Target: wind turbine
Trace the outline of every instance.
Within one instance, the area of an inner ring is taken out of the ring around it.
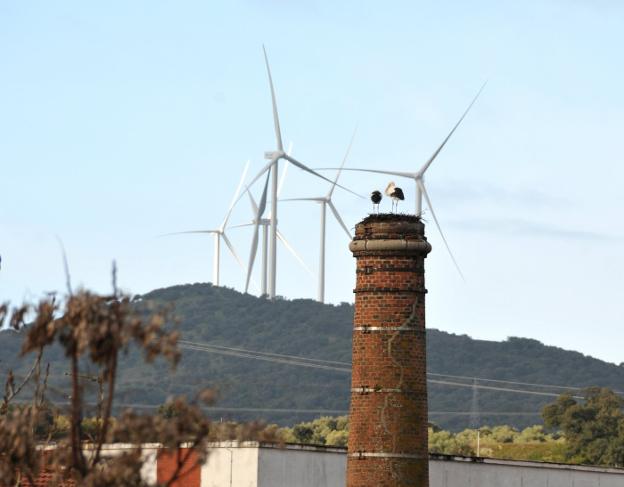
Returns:
[[[381,170],[358,168],[346,168],[343,170],[350,171],[366,172],[390,175],[407,178],[414,180],[415,186],[415,215],[422,215],[422,203],[423,195],[429,209],[447,250],[460,276],[464,279],[463,274],[455,258],[445,237],[434,211],[431,201],[424,184],[424,177],[425,173],[439,154],[466,116],[486,86],[486,81],[481,87],[459,119],[452,129],[440,145],[420,169],[415,172]],[[319,168],[319,170],[334,170],[339,168]]]
[[[277,277],[277,207],[278,171],[279,161],[283,159],[302,170],[333,184],[331,180],[311,169],[285,152],[282,140],[282,136],[277,109],[277,104],[269,60],[264,45],[262,47],[271,93],[271,101],[273,108],[273,123],[275,131],[275,139],[277,147],[274,151],[264,152],[264,158],[270,160],[251,181],[248,186],[250,187],[266,173],[266,179],[263,192],[258,205],[258,212],[255,219],[254,240],[257,246],[258,229],[266,207],[269,184],[269,177],[271,181],[271,211],[269,239],[269,285],[268,294],[271,299],[275,298],[275,289]],[[251,258],[247,270],[247,284],[248,286],[253,262]],[[341,188],[354,194],[351,190],[337,184]]]
[[[252,226],[262,226],[262,244],[261,249],[262,265],[261,292],[262,296],[267,294],[268,275],[268,230],[271,222],[271,218],[261,218],[259,221],[255,218],[259,211],[259,207],[250,191],[248,187],[246,189],[254,218],[251,222],[229,227],[230,228],[238,228]],[[301,257],[278,229],[277,232],[277,237],[285,247],[308,273],[313,277],[313,273],[309,268]],[[258,245],[258,237],[257,232],[255,230],[250,253],[251,270],[253,270],[253,266],[256,257]],[[288,165],[285,165],[278,187],[278,197],[281,192],[287,171]],[[246,284],[245,291],[247,293],[251,274],[249,270],[248,278]],[[292,143],[288,151],[290,152],[292,148]]]
[[[335,218],[347,234],[348,238],[352,238],[351,234],[332,201],[332,196],[351,149],[356,132],[354,131],[341,165],[331,186],[327,194],[319,197],[297,198],[284,199],[280,201],[308,201],[315,202],[320,204],[320,243],[319,260],[318,283],[318,302],[325,303],[325,267],[326,245],[326,219],[327,207],[329,207]]]
[[[214,239],[213,268],[213,285],[219,286],[220,280],[220,254],[221,240],[222,238],[230,252],[244,271],[244,265],[235,250],[233,245],[225,233],[226,227],[234,207],[237,201],[251,162],[247,161],[233,198],[224,219],[219,227],[215,229],[183,231],[164,234],[163,236],[186,234],[212,234]]]

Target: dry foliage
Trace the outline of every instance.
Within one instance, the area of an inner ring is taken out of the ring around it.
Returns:
[[[31,370],[20,384],[16,384],[13,375],[9,374],[0,408],[0,477],[5,485],[33,485],[40,474],[45,472],[54,479],[47,485],[65,485],[69,482],[90,487],[145,485],[140,475],[142,464],[141,443],[146,441],[159,442],[166,448],[176,449],[183,443],[190,448],[187,456],[179,456],[178,469],[163,486],[173,485],[194,450],[201,462],[205,459],[207,442],[219,439],[245,439],[276,440],[275,429],[267,429],[261,424],[212,426],[200,407],[213,402],[214,393],[203,391],[191,404],[183,398],[175,398],[166,406],[177,413],[172,415],[146,415],[127,411],[113,419],[112,412],[119,356],[133,343],[142,351],[146,363],[163,356],[173,368],[181,356],[177,346],[178,332],[165,326],[171,319],[167,311],[153,311],[148,314],[139,314],[131,304],[130,296],[117,291],[113,270],[113,294],[104,297],[87,291],[70,292],[61,306],[53,296],[47,297],[34,306],[28,305],[11,310],[7,304],[0,305],[0,326],[5,324],[26,333],[21,353],[35,355]],[[44,350],[53,344],[60,344],[65,352],[72,382],[70,401],[68,437],[52,443],[52,428],[42,430],[39,425],[54,411],[44,399],[48,373],[41,374],[41,362]],[[94,434],[87,435],[91,440],[87,445],[83,428],[84,411],[83,384],[86,376],[80,372],[85,360],[99,369],[100,401]],[[118,456],[104,458],[101,446],[112,441],[131,443],[135,447]],[[35,392],[31,403],[12,404],[13,400],[29,381],[33,383]],[[48,438],[41,442],[41,434]]]

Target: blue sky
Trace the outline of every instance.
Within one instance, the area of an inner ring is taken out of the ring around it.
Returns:
[[[121,286],[134,294],[173,284],[209,281],[212,273],[212,239],[193,236],[157,238],[160,233],[216,227],[222,220],[246,159],[252,159],[251,174],[260,170],[264,151],[274,149],[269,92],[260,46],[266,44],[271,61],[285,140],[294,142],[294,156],[315,168],[339,164],[356,123],[359,129],[348,164],[355,167],[413,170],[421,165],[445,136],[484,80],[490,81],[478,103],[427,174],[427,184],[439,218],[467,279],[460,280],[433,225],[427,227],[434,250],[427,260],[428,326],[485,339],[525,336],[618,363],[622,361],[623,213],[624,75],[620,59],[624,36],[624,7],[613,1],[340,2],[275,0],[218,2],[0,2],[0,163],[2,170],[0,201],[0,297],[17,302],[65,287],[57,234],[67,248],[73,283],[104,291],[110,288],[110,264],[117,259]],[[315,270],[318,257],[318,207],[284,202],[280,207],[280,228]],[[353,301],[354,265],[345,235],[330,217],[328,228],[328,299],[332,302]],[[316,284],[281,247],[279,257],[278,293],[290,298],[315,296]],[[290,169],[282,197],[318,196],[327,192],[327,184]],[[334,201],[350,227],[369,212],[369,204],[340,191]],[[386,186],[387,178],[346,172],[340,182],[362,193]],[[222,272],[224,284],[241,289],[245,277],[229,254],[223,253]],[[234,228],[229,233],[243,259],[248,257],[250,232]],[[232,215],[232,225],[250,220],[250,208],[243,200]],[[414,197],[412,183],[396,180],[406,191],[408,210]]]

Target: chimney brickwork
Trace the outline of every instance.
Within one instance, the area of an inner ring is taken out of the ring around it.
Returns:
[[[349,247],[357,260],[352,360],[352,376],[347,471],[347,487],[428,487],[427,397],[426,366],[425,306],[424,260],[431,248],[424,235],[424,226],[418,217],[406,215],[382,215],[370,215],[356,226],[356,234]]]

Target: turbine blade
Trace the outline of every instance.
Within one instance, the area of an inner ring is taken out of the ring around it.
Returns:
[[[456,130],[464,119],[478,98],[485,87],[487,83],[487,80],[481,87],[464,112],[458,121],[447,136],[442,143],[433,154],[429,159],[423,166],[418,173],[419,175],[423,175],[441,151]]]
[[[331,200],[327,202],[330,208],[336,219],[345,231],[351,240],[352,236],[348,228],[339,214],[337,210],[333,204]]]
[[[321,197],[312,197],[310,198],[294,198],[282,199],[279,201],[308,201],[321,202],[325,200],[325,198]]]
[[[229,250],[232,255],[238,263],[241,268],[244,272],[245,268],[244,265],[242,261],[236,252],[233,245],[225,233],[222,233],[221,235]]]
[[[275,163],[277,159],[273,158],[258,172],[246,186],[245,191],[239,195],[235,202],[235,204],[242,198],[244,194],[249,192],[254,183],[258,181],[264,174],[272,168]]]
[[[357,126],[356,126],[350,140],[348,147],[341,164],[340,168],[337,173],[333,183],[327,196],[328,199],[331,199],[338,180],[340,176],[349,155],[355,136],[357,132]]]
[[[287,172],[289,165],[288,161],[286,161],[278,186],[277,193],[278,199],[280,195],[283,187]]]
[[[235,228],[239,228],[251,226],[255,225],[255,223],[253,222],[250,223],[242,224],[231,226],[227,227],[230,229]]]
[[[430,199],[423,182],[418,179],[417,183],[421,191],[424,196],[438,230],[441,236],[447,250],[456,268],[462,279],[465,281],[465,278],[455,258],[445,237],[435,213]]]
[[[356,168],[343,168],[342,171],[348,171],[365,172],[391,175],[413,179],[417,177],[417,173],[412,172],[398,171],[376,170],[372,169]],[[333,167],[331,168],[326,167],[322,168],[314,168],[318,171],[323,170],[340,170],[340,167]]]
[[[305,263],[303,259],[299,255],[288,241],[284,237],[278,229],[277,236],[286,248],[296,259],[305,270],[314,278],[314,274],[312,271]]]
[[[62,239],[56,234],[56,238],[61,250],[62,257],[65,276],[66,280],[66,284],[68,295],[72,296],[73,293],[71,283],[71,275],[69,269],[67,254]]]
[[[248,291],[250,281],[257,250],[258,244],[258,240],[259,226],[256,224],[254,227],[254,232],[251,245],[249,261],[248,265],[247,272],[245,287],[245,293],[249,292]]]
[[[245,287],[246,294],[248,291],[250,281],[257,250],[258,242],[259,225],[266,206],[268,186],[270,175],[270,171],[268,171],[262,195],[260,201],[260,203],[254,224],[254,233],[251,247]]]
[[[256,175],[246,186],[249,188],[265,174],[265,172],[270,170],[274,164],[277,158],[273,158],[266,164],[263,167]]]
[[[269,80],[272,100],[272,104],[274,124],[276,139],[277,143],[277,147],[279,151],[283,151],[283,146],[280,126],[275,92],[272,78],[268,58],[267,54],[264,44],[263,46],[263,50],[266,67]]]
[[[257,214],[258,212],[258,207],[256,202],[249,188],[249,187],[245,188],[249,198],[253,214]]]
[[[248,159],[245,166],[235,193],[225,217],[221,226],[221,231],[225,228],[230,217],[239,195],[249,168],[250,162]]]
[[[330,183],[330,184],[334,184],[334,182],[323,176],[297,160],[290,156],[285,154],[282,157],[301,169],[322,179]],[[344,190],[361,198],[365,198],[364,197],[343,186],[336,183],[337,186]]]
[[[259,203],[258,207],[257,220],[259,221],[262,217],[266,208],[267,201],[268,185],[270,177],[270,172],[271,171],[267,172],[267,177],[265,181],[265,185]]]

